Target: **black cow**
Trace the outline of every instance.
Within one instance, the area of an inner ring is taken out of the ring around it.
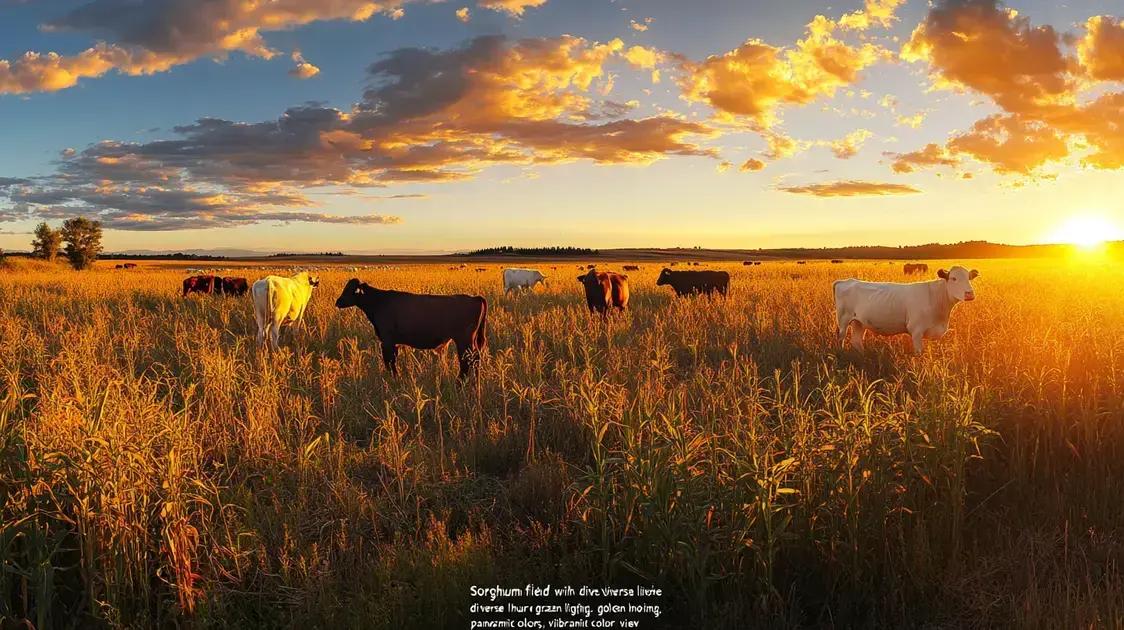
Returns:
[[[440,349],[450,341],[456,345],[461,379],[476,370],[481,352],[486,346],[487,301],[483,297],[464,295],[430,295],[378,289],[353,278],[348,282],[336,303],[337,308],[359,307],[372,324],[381,343],[384,365],[393,374],[397,374],[396,363],[397,345],[405,345],[419,349]]]
[[[674,289],[677,296],[683,296],[695,293],[709,294],[717,292],[725,297],[729,283],[729,273],[722,271],[672,271],[664,267],[656,283],[658,286],[669,285]]]

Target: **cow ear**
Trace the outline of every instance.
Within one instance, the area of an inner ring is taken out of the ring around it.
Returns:
[[[577,281],[582,282],[584,281],[584,276],[578,276],[577,279]]]
[[[942,268],[938,270],[937,275],[939,278],[947,280],[949,278],[949,274],[948,271]]]
[[[624,279],[628,279],[628,275],[626,274],[621,274],[621,277]]]
[[[971,280],[976,278],[980,275],[979,274],[978,270],[974,269],[972,269],[969,273],[969,279]]]

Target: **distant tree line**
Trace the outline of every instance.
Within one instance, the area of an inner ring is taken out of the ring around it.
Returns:
[[[593,249],[567,246],[537,247],[531,248],[507,246],[501,246],[474,250],[464,254],[470,256],[548,256],[571,257],[584,257],[600,254],[599,250]]]
[[[293,253],[291,252],[275,253],[268,256],[272,258],[295,257],[341,257],[346,256],[341,250],[336,252],[304,253]]]
[[[146,254],[112,253],[100,255],[100,258],[108,260],[130,259],[149,260],[179,260],[202,261],[218,261],[227,260],[229,257],[218,255],[200,254],[176,252],[177,253]]]

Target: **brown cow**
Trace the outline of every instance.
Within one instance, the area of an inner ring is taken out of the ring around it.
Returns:
[[[222,277],[222,293],[227,295],[242,296],[248,292],[249,288],[249,284],[247,279],[243,277]]]
[[[348,282],[336,303],[337,308],[359,307],[372,324],[381,343],[383,363],[392,374],[397,374],[396,364],[397,346],[404,345],[419,349],[440,349],[450,341],[456,345],[461,379],[475,371],[486,342],[487,301],[483,297],[464,295],[429,295],[377,289],[353,277]]]
[[[641,268],[640,267],[636,265],[624,265],[623,268],[626,271],[637,271]]]
[[[591,270],[586,274],[576,278],[584,287],[587,306],[591,314],[596,311],[605,319],[610,308],[626,309],[629,298],[629,289],[626,275],[613,272],[598,272]]]
[[[184,279],[183,284],[183,296],[187,296],[190,293],[199,293],[210,294],[222,291],[222,278],[211,275],[199,275]]]
[[[669,285],[673,288],[677,296],[683,296],[695,293],[709,294],[716,292],[724,296],[727,291],[729,283],[729,273],[724,271],[672,271],[664,267],[656,283],[658,286]]]
[[[914,273],[923,274],[928,273],[928,265],[923,263],[907,263],[903,265],[903,273],[907,275],[916,274]]]

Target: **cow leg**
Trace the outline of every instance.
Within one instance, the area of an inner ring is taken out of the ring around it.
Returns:
[[[396,362],[397,350],[397,346],[393,344],[382,344],[382,356],[385,368],[393,375],[397,375]]]
[[[910,332],[912,340],[914,352],[917,355],[921,355],[923,351],[924,330],[915,330]]]
[[[865,327],[857,320],[853,320],[849,326],[851,330],[850,334],[852,347],[856,350],[860,352],[864,350],[864,344],[863,340],[865,331]]]
[[[454,342],[457,350],[459,369],[459,374],[458,378],[463,379],[475,372],[479,359],[479,353],[474,349],[470,339],[459,339]]]

